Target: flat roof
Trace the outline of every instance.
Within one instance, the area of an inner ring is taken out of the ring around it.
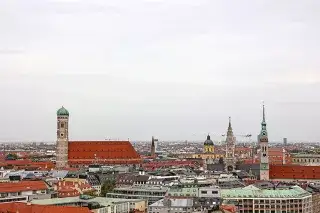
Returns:
[[[81,202],[85,203],[96,202],[103,206],[106,206],[119,203],[131,202],[135,202],[144,201],[144,199],[124,199],[100,197],[96,197],[89,199],[80,199],[79,195],[78,197],[57,198],[48,199],[36,200],[32,200],[31,202],[32,204],[45,205],[56,205],[61,204],[76,203]]]
[[[309,196],[311,196],[311,194],[305,190],[298,186],[293,186],[293,187],[286,189],[261,189],[254,187],[251,188],[247,187],[239,189],[222,189],[221,192],[221,197],[225,199],[232,198],[299,198]]]
[[[133,191],[158,191],[165,192],[170,188],[166,187],[162,187],[148,186],[132,186],[130,187],[119,187],[114,189],[114,191],[116,190],[120,190],[124,191],[122,190]]]

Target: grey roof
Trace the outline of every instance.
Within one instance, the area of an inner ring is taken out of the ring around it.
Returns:
[[[50,172],[50,175],[55,178],[64,178],[68,173],[68,171],[66,170],[54,170]]]
[[[79,197],[75,197],[57,198],[48,199],[34,200],[31,202],[34,204],[45,205],[49,205],[66,204],[84,202],[82,203],[96,202],[103,206],[113,205],[116,203],[125,203],[130,202],[141,201],[145,199],[123,199],[113,198],[97,197],[93,197],[89,199],[82,199],[80,195],[80,197],[78,196]]]
[[[94,186],[98,185],[102,185],[101,184],[98,178],[94,175],[88,175],[87,177],[87,181],[88,181],[90,185]]]
[[[145,182],[149,180],[149,176],[147,175],[139,175],[135,177],[135,181],[138,182]]]
[[[225,165],[223,164],[207,164],[207,170],[212,171],[224,171],[225,167]]]
[[[193,199],[191,198],[177,199],[169,198],[171,199],[164,198],[166,199],[162,199],[150,205],[150,207],[192,207],[193,205]]]
[[[245,185],[245,184],[237,180],[232,180],[234,181],[227,181],[219,183],[218,184],[220,188],[225,189],[240,188],[244,187]]]
[[[260,175],[260,164],[240,164],[238,165],[237,165],[236,169],[239,170],[245,171],[245,172],[249,173],[251,169],[251,173],[256,176],[259,177]]]

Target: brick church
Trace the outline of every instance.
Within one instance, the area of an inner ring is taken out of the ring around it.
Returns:
[[[140,164],[142,160],[140,156],[133,147],[129,141],[70,141],[68,132],[69,126],[69,114],[68,110],[63,107],[57,111],[57,139],[56,162],[56,167],[58,168],[75,167],[83,165],[98,164],[112,165],[119,164]]]

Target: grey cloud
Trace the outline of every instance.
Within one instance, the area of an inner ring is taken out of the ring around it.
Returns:
[[[320,140],[314,121],[319,120],[318,104],[320,87],[319,62],[318,58],[319,53],[320,17],[317,11],[320,7],[318,1],[208,1],[204,0],[136,1],[43,1],[39,0],[23,1],[0,1],[1,14],[0,25],[0,72],[0,99],[5,100],[0,107],[0,111],[12,112],[3,116],[4,123],[0,129],[0,140],[55,140],[55,110],[63,104],[72,114],[70,134],[72,139],[102,139],[106,137],[119,138],[148,139],[154,133],[161,139],[202,139],[193,134],[199,132],[225,132],[228,115],[232,116],[236,132],[257,134],[260,128],[261,112],[261,100],[266,100],[268,115],[268,124],[271,140],[280,140],[285,136],[293,140]],[[10,50],[23,50],[18,53]]]

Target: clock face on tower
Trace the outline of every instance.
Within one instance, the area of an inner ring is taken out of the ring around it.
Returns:
[[[261,169],[263,170],[267,170],[268,168],[268,164],[261,164]]]

